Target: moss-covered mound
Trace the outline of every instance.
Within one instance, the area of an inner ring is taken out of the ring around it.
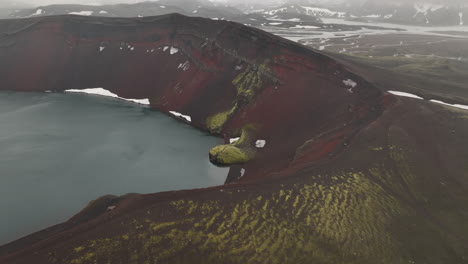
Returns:
[[[256,129],[255,125],[250,124],[243,127],[240,139],[230,144],[217,146],[211,149],[209,153],[210,161],[216,165],[227,166],[245,163],[251,160],[255,157],[255,149],[253,145],[252,135],[255,133]]]
[[[251,159],[251,155],[249,155],[248,151],[243,150],[237,146],[231,145],[220,145],[210,150],[209,156],[211,161],[215,164],[222,165],[231,165],[245,163]]]

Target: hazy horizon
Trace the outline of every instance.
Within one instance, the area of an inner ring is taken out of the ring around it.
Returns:
[[[463,3],[463,0],[198,0],[200,2],[205,2],[209,1],[215,3],[238,4],[254,5],[255,4],[275,4],[288,3],[292,2],[297,3],[323,4],[340,3],[348,3],[346,4],[369,2],[396,3],[400,4],[405,3],[421,2],[440,3],[438,4],[447,3],[445,4]],[[157,2],[160,0],[1,0],[0,7],[5,6],[10,6],[13,4],[22,5],[39,6],[57,4],[75,4],[98,5],[126,3],[151,2]],[[197,0],[186,0],[184,1],[190,2]],[[177,2],[183,1],[185,0],[179,0]]]

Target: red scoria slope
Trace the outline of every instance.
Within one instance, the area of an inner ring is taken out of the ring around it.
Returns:
[[[461,136],[468,128],[462,121],[465,115],[438,106],[402,100],[386,95],[327,56],[262,31],[230,22],[169,15],[160,17],[127,19],[66,16],[0,21],[0,89],[22,91],[55,91],[101,87],[126,98],[149,98],[152,108],[165,112],[174,111],[191,116],[193,126],[227,137],[243,136],[239,148],[247,153],[251,161],[231,167],[228,185],[200,190],[120,197],[105,197],[94,202],[68,222],[37,233],[0,248],[0,263],[244,263],[466,263],[465,221],[467,177],[461,157],[467,157],[466,143]],[[259,139],[267,141],[264,148],[256,148],[255,143]],[[106,211],[108,205],[115,205],[117,209]],[[458,132],[447,132],[446,126]],[[442,137],[444,143],[433,143]]]
[[[73,16],[65,16],[20,20],[7,20],[0,23],[1,40],[0,57],[0,89],[23,91],[62,91],[66,89],[76,89],[102,87],[125,98],[149,98],[151,107],[165,112],[176,111],[191,116],[193,126],[234,137],[239,136],[243,127],[247,125],[256,127],[248,138],[266,140],[267,144],[248,167],[244,180],[265,177],[270,173],[285,168],[299,147],[308,140],[320,135],[320,140],[308,148],[320,148],[314,151],[313,161],[328,159],[357,129],[373,119],[380,113],[381,93],[360,78],[346,71],[332,59],[305,48],[252,28],[229,22],[184,17],[180,15],[135,19],[89,18]],[[227,111],[233,111],[224,123],[216,119],[210,128],[209,118]],[[359,84],[352,92],[342,81],[351,79]]]

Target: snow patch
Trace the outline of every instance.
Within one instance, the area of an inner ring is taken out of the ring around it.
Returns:
[[[174,111],[170,111],[168,112],[175,116],[186,120],[187,122],[191,122],[192,121],[190,116],[186,115],[184,115],[180,113]]]
[[[71,12],[67,14],[76,15],[87,16],[91,16],[93,13],[93,11],[82,11],[78,12]]]
[[[274,15],[279,12],[283,12],[288,9],[286,8],[288,7],[283,7],[285,8],[281,8],[273,10],[272,10],[265,12],[263,12],[265,13],[263,14]]]
[[[270,22],[269,25],[273,25],[274,26],[283,24],[283,22]]]
[[[436,103],[452,107],[459,108],[459,109],[468,110],[468,106],[467,105],[453,104],[446,103],[442,101],[436,100],[430,100],[430,102]]]
[[[422,3],[416,3],[415,2],[414,7],[418,13],[415,14],[422,13],[425,15],[429,14],[427,13],[429,12],[433,12],[438,10],[444,7],[444,5],[440,4]]]
[[[74,93],[83,93],[97,95],[109,97],[111,97],[127,101],[145,105],[150,105],[149,99],[131,99],[120,97],[117,95],[105,89],[101,88],[89,88],[87,89],[83,89],[81,90],[77,89],[73,89],[65,90],[65,92]]]
[[[266,144],[266,140],[257,140],[256,143],[256,147],[259,148],[264,148]]]
[[[44,13],[42,9],[37,9],[36,12],[31,15],[32,16],[40,15]]]
[[[171,47],[170,52],[171,55],[175,54],[179,52],[179,49],[174,47]]]
[[[108,14],[108,12],[103,10],[99,11],[99,14]]]
[[[186,62],[179,64],[178,69],[182,69],[183,71],[187,71],[190,67],[190,63],[191,62],[187,61]]]
[[[420,99],[422,100],[423,98],[416,95],[404,92],[396,91],[387,91],[390,93],[398,96],[407,97],[411,98]]]
[[[464,25],[463,16],[463,12],[459,12],[460,23],[459,23],[462,27]]]
[[[338,17],[343,18],[347,15],[346,14],[345,12],[337,12],[324,8],[313,7],[301,6],[302,8],[306,9],[307,16],[308,15],[312,15],[318,17],[325,17],[323,16],[330,17]]]
[[[100,53],[101,52],[106,48],[104,46],[100,46],[99,49]]]
[[[295,25],[295,27],[291,27],[291,28],[306,29],[317,29],[321,28],[316,26],[302,25]]]
[[[382,15],[372,14],[374,15],[370,15],[362,16],[365,18],[380,18],[381,16]]]
[[[169,46],[164,46],[163,49],[164,53],[168,48],[169,50]]]
[[[347,80],[343,80],[343,84],[345,84],[347,86],[354,88],[357,86],[357,83],[354,81],[350,79],[345,79]]]
[[[241,168],[240,172],[241,176],[239,177],[243,177],[245,174],[246,170],[243,168]]]
[[[230,141],[230,145],[231,144],[240,140],[240,137],[236,137],[238,138],[230,138],[229,143]]]

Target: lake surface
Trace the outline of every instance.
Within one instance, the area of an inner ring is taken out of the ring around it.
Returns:
[[[206,187],[223,184],[227,175],[227,169],[213,166],[208,159],[208,150],[224,142],[220,139],[210,136],[163,114],[134,103],[92,95],[51,93],[22,93],[0,92],[0,245],[66,220],[86,206],[92,200],[107,194],[121,195],[128,193],[151,193],[165,191]]]

